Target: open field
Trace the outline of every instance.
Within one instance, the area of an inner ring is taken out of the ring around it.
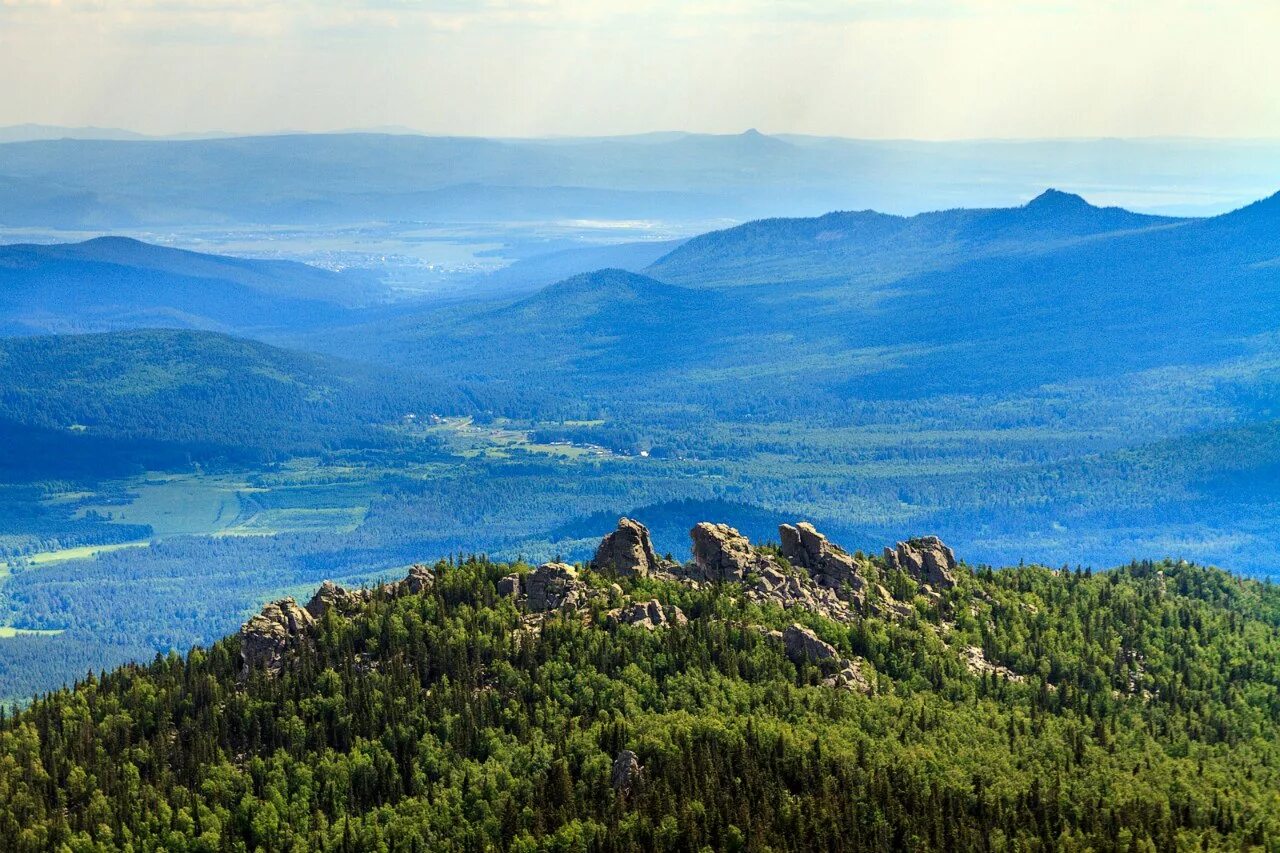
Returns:
[[[11,638],[18,636],[58,636],[64,632],[61,630],[50,630],[20,629],[5,625],[0,627],[0,639]]]

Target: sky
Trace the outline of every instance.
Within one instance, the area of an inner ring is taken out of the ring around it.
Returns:
[[[399,126],[437,134],[508,136],[605,135],[670,129],[731,134],[745,129],[853,137],[938,139],[1145,136],[1280,137],[1279,0],[590,0],[0,0],[0,125],[28,123],[126,128],[146,133],[311,131]]]

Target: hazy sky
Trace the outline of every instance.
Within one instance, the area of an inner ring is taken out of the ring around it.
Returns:
[[[502,135],[607,134],[664,129],[735,132],[745,128],[848,136],[934,138],[1157,135],[1280,136],[1280,0],[656,0],[0,0],[0,124],[35,123],[124,127],[151,133],[212,130],[257,131],[404,125],[435,133]]]

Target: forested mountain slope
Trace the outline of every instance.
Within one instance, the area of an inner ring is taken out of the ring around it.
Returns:
[[[945,210],[904,217],[870,211],[834,212],[816,218],[766,219],[694,237],[651,265],[646,273],[675,283],[717,286],[839,279],[832,284],[879,283],[900,278],[910,273],[950,267],[968,260],[1006,254],[1023,255],[1054,249],[1095,236],[1178,224],[1181,220],[1137,214],[1120,208],[1098,208],[1073,194],[1050,189],[1019,208]]]
[[[336,322],[345,316],[343,308],[368,303],[378,294],[374,282],[351,275],[344,275],[293,262],[239,259],[167,248],[120,237],[103,237],[80,243],[44,245],[20,244],[0,246],[0,334],[100,332],[143,327],[193,328],[220,331],[260,332],[305,328]]]
[[[98,476],[117,468],[224,459],[255,461],[342,445],[376,446],[391,439],[381,427],[418,407],[458,406],[464,398],[457,392],[436,394],[427,387],[404,387],[390,374],[371,368],[208,332],[164,330],[143,330],[89,335],[65,335],[0,339],[0,431],[6,436],[0,458],[4,481],[27,477],[83,479]]]
[[[695,526],[693,561],[675,565],[653,555],[645,528],[623,519],[588,567],[501,565],[477,559],[414,567],[405,579],[365,591],[323,585],[304,609],[289,599],[268,606],[236,635],[204,649],[92,677],[0,721],[0,849],[269,850],[445,849],[626,850],[1267,850],[1280,838],[1280,596],[1273,587],[1184,563],[1138,563],[1103,573],[965,567],[933,538],[908,540],[874,558],[846,552],[805,524],[779,528],[781,545],[755,549],[729,527]]]

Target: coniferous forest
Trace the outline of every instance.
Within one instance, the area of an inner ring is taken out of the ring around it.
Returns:
[[[546,570],[461,557],[432,566],[429,583],[410,595],[392,585],[349,594],[298,631],[278,666],[254,664],[244,631],[207,647],[89,677],[6,715],[0,725],[0,849],[17,851],[836,850],[1280,850],[1280,592],[1272,585],[1181,562],[1137,563],[1106,572],[958,566],[953,585],[928,586],[885,560],[857,555],[857,566],[892,608],[865,607],[840,620],[750,594],[755,578],[695,582],[664,573],[621,578],[580,567],[570,604],[541,613],[510,591]],[[837,657],[797,656],[776,641],[776,630],[805,633]],[[652,601],[673,618],[654,625],[626,621],[626,603]],[[831,683],[832,669],[852,659],[861,670],[860,690]],[[792,565],[768,548],[754,551],[789,576]],[[633,752],[632,774],[617,775]]]

